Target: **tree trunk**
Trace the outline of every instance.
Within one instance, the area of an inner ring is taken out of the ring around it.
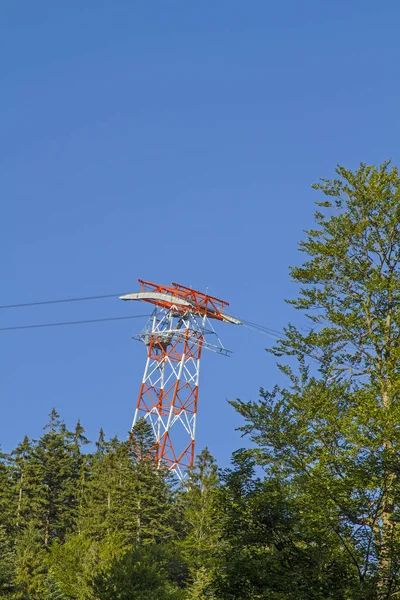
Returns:
[[[394,506],[393,489],[396,476],[392,469],[385,469],[385,477],[386,489],[382,499],[382,507],[377,544],[379,549],[377,577],[377,584],[378,600],[385,600],[390,598],[393,590],[392,556],[392,552],[394,529],[394,524],[392,517]],[[391,403],[391,399],[386,385],[382,395],[383,410],[389,409]],[[393,453],[393,446],[391,441],[387,439],[384,442],[384,447],[385,453]]]

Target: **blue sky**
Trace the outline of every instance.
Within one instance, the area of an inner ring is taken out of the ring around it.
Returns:
[[[178,1],[93,0],[61,2],[21,0],[0,6],[0,31],[2,90],[0,95],[1,277],[1,304],[137,290],[137,277],[163,283],[180,282],[230,301],[230,313],[280,330],[289,320],[300,324],[301,318],[283,300],[296,294],[287,267],[302,260],[296,246],[311,223],[317,194],[309,186],[320,177],[332,178],[337,162],[353,169],[359,162],[378,163],[388,158],[399,164],[399,2],[363,0],[324,2],[320,0],[184,2]],[[102,425],[108,435],[125,436],[132,418],[144,366],[145,348],[130,338],[143,324],[139,320],[83,326],[0,333],[1,446],[7,452],[26,434],[37,438],[53,405],[71,427],[79,417],[92,440]],[[226,399],[257,397],[259,386],[270,387],[279,379],[274,359],[263,350],[270,340],[247,329],[221,324],[217,331],[233,354],[230,359],[206,353],[202,361],[197,448],[208,445],[223,467],[228,464],[231,452],[244,443],[234,429],[241,423]],[[0,327],[37,323],[147,313],[144,306],[112,300],[0,311]]]

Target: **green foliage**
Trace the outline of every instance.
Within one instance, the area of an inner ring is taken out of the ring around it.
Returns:
[[[57,580],[55,579],[51,573],[46,577],[44,583],[45,589],[45,593],[44,600],[68,600],[66,596],[62,593],[61,587]]]
[[[326,536],[325,532],[318,529],[317,522],[310,528],[289,486],[278,477],[261,480],[254,475],[255,462],[250,452],[242,450],[233,455],[233,468],[223,473],[224,485],[222,491],[225,514],[223,566],[217,579],[217,586],[220,596],[225,599],[282,598],[289,600],[321,600],[327,598],[345,598],[354,577],[338,547],[336,540]]]
[[[171,510],[171,490],[164,472],[156,468],[154,460],[146,452],[154,446],[154,440],[151,431],[146,423],[139,423],[140,430],[135,432],[145,456],[145,460],[138,460],[135,447],[129,442],[120,442],[115,438],[108,443],[105,451],[104,439],[101,443],[103,450],[92,457],[91,474],[78,519],[79,528],[82,533],[100,541],[106,537],[119,533],[126,544],[131,545],[164,540],[173,537]]]
[[[73,434],[68,432],[54,409],[46,426],[46,432],[37,443],[33,444],[26,438],[22,444],[14,451],[13,456],[12,471],[15,484],[15,500],[17,507],[15,518],[16,526],[21,530],[27,527],[32,527],[36,529],[44,546],[50,546],[53,539],[57,538],[63,540],[68,532],[72,530],[76,514],[78,503],[77,497],[79,470],[73,450]]]
[[[193,582],[189,585],[185,596],[185,600],[216,600],[214,578],[210,570],[205,567],[200,567],[195,574]]]
[[[34,525],[30,524],[24,529],[17,538],[15,543],[16,563],[16,582],[20,593],[16,597],[24,600],[27,598],[34,600],[41,600],[45,592],[44,587],[44,581],[46,577],[46,553],[43,546],[43,542],[41,537]]]
[[[221,518],[222,514],[220,509],[218,489],[219,481],[215,459],[211,455],[206,447],[197,458],[189,480],[187,488],[182,494],[180,500],[182,525],[185,530],[184,539],[181,545],[184,555],[193,574],[199,569],[214,569],[221,539]]]
[[[271,350],[279,357],[287,357],[287,363],[279,367],[289,378],[289,387],[263,391],[259,402],[234,402],[235,406],[248,422],[244,430],[250,432],[257,447],[256,455],[270,477],[280,477],[292,491],[296,504],[306,517],[305,524],[317,543],[318,535],[327,537],[332,554],[343,553],[358,579],[357,591],[351,591],[353,597],[389,598],[398,590],[399,564],[399,492],[398,469],[400,445],[399,361],[400,309],[400,182],[397,169],[386,163],[378,167],[363,165],[354,173],[338,166],[339,179],[332,181],[323,180],[315,186],[332,200],[320,202],[316,217],[316,228],[309,230],[299,249],[308,256],[303,265],[291,269],[292,278],[301,285],[299,297],[291,302],[295,308],[304,312],[310,323],[307,333],[291,325],[286,328],[284,338]]]
[[[0,599],[35,600],[386,600],[400,595],[400,397],[400,181],[397,170],[386,163],[378,167],[363,165],[354,172],[338,167],[338,180],[323,180],[314,186],[328,198],[318,203],[314,226],[299,247],[306,257],[304,264],[291,269],[292,279],[300,285],[299,297],[289,302],[306,316],[310,327],[304,330],[289,324],[282,339],[271,350],[280,360],[279,368],[287,378],[287,385],[262,391],[257,402],[232,402],[244,419],[243,431],[251,436],[253,448],[233,453],[231,468],[220,471],[207,448],[199,454],[186,486],[178,487],[156,461],[156,448],[151,428],[145,420],[139,421],[127,440],[107,439],[102,429],[92,452],[80,421],[70,432],[54,409],[39,441],[24,439],[10,455],[0,455]]]
[[[47,561],[50,572],[62,592],[69,598],[80,600],[91,600],[93,596],[93,579],[115,559],[123,554],[125,546],[121,535],[116,534],[108,536],[101,541],[93,540],[89,536],[79,535],[72,536],[64,543],[54,543]]]
[[[182,590],[169,580],[166,565],[166,558],[159,547],[153,546],[127,553],[120,558],[112,562],[95,580],[94,591],[100,600],[184,600],[185,596]]]
[[[0,598],[13,598],[13,593],[16,589],[16,558],[15,553],[9,540],[4,525],[0,529]]]

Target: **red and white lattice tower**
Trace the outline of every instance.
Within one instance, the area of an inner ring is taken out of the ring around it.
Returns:
[[[211,324],[211,319],[239,325],[241,321],[225,313],[227,302],[175,283],[168,286],[138,280],[142,291],[121,296],[121,300],[134,300],[154,304],[154,310],[144,330],[134,337],[147,345],[147,359],[132,426],[142,417],[148,420],[152,427],[156,442],[156,458],[158,466],[162,464],[173,470],[180,480],[184,479],[188,469],[193,466],[194,456],[200,361],[203,348],[225,355],[231,354],[223,346]]]

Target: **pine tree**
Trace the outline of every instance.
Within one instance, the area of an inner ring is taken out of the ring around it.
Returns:
[[[95,578],[94,587],[95,596],[102,600],[144,600],[186,600],[186,593],[175,584],[169,580],[166,565],[167,559],[158,546],[154,545],[129,552],[112,562],[110,566]]]
[[[79,486],[79,476],[77,460],[71,441],[71,436],[53,408],[49,423],[45,426],[46,432],[37,442],[30,442],[27,437],[13,452],[10,467],[11,474],[12,506],[16,531],[16,539],[22,537],[26,529],[35,530],[45,547],[49,547],[53,539],[63,540],[68,532],[72,532],[74,528],[77,509]]]
[[[15,520],[13,508],[13,500],[14,488],[12,474],[11,462],[9,456],[0,452],[0,525],[9,536],[14,526]]]
[[[170,473],[162,467],[157,468],[155,457],[155,441],[151,426],[143,419],[136,424],[131,433],[129,448],[130,463],[132,470],[132,487],[128,493],[133,502],[132,509],[135,521],[134,526],[136,531],[135,536],[135,544],[138,545],[149,542],[165,542],[174,538],[173,509],[173,493]]]
[[[135,430],[136,442],[120,442],[115,438],[105,444],[104,437],[101,441],[102,452],[97,451],[93,459],[84,507],[80,513],[79,526],[81,531],[99,541],[110,535],[119,535],[127,545],[139,545],[148,541],[164,541],[173,536],[173,531],[171,515],[172,499],[168,478],[162,470],[158,470],[151,455],[154,442],[151,431],[146,423],[140,423],[139,428]],[[147,458],[139,459],[137,452],[139,447]]]
[[[33,458],[34,453],[37,447],[37,442],[29,440],[26,435],[24,439],[11,454],[10,466],[12,482],[11,484],[12,496],[11,502],[15,525],[15,539],[17,540],[24,536],[24,531],[28,528],[35,528],[39,530],[42,522],[40,516],[42,509],[44,500],[43,495],[43,469],[41,464]]]
[[[11,455],[10,466],[12,481],[12,488],[14,496],[12,503],[12,507],[15,517],[15,524],[17,529],[22,527],[24,507],[26,498],[26,471],[25,473],[26,462],[31,453],[32,447],[32,443],[27,436],[25,436],[23,442],[17,446]]]
[[[37,515],[45,546],[49,546],[54,538],[63,540],[68,532],[73,530],[76,516],[77,504],[77,490],[79,490],[78,475],[75,462],[76,458],[70,450],[70,435],[67,431],[57,412],[53,409],[48,423],[45,427],[48,431],[42,436],[33,450],[30,462],[35,466],[39,477],[38,488],[41,494],[39,511]]]
[[[78,419],[74,432],[69,435],[69,445],[74,461],[74,476],[78,484],[76,491],[76,516],[84,501],[84,498],[88,481],[89,471],[89,465],[90,457],[82,453],[82,448],[88,444],[89,444],[89,440],[84,436],[85,431]]]
[[[16,582],[20,591],[19,595],[15,596],[19,599],[42,600],[44,593],[44,581],[46,577],[46,552],[43,543],[43,539],[32,521],[22,531],[17,538],[15,543],[16,565]]]
[[[217,600],[217,596],[215,590],[215,585],[213,573],[205,567],[200,567],[195,573],[194,580],[188,587],[185,596],[185,600]]]
[[[124,516],[128,512],[128,508],[121,501],[122,490],[129,485],[130,474],[127,445],[120,442],[117,438],[113,438],[107,445],[107,451],[95,454],[92,459],[90,478],[87,485],[87,490],[78,519],[79,529],[82,533],[98,541],[102,541],[106,537],[117,533],[128,542],[131,528],[124,521]]]
[[[69,600],[62,591],[60,585],[51,573],[49,573],[46,578],[44,582],[45,590],[44,600]]]
[[[111,563],[128,550],[121,540],[121,536],[116,535],[110,535],[101,541],[94,540],[88,535],[81,533],[70,536],[64,543],[53,543],[47,558],[50,572],[59,589],[68,599],[79,600],[93,600],[93,579],[100,573],[107,569]]]
[[[4,526],[0,526],[0,598],[12,598],[17,587],[16,580],[16,558],[12,542],[9,535],[7,535],[6,529]]]
[[[182,548],[192,571],[193,577],[198,569],[211,569],[215,566],[222,535],[221,522],[222,514],[220,509],[218,489],[219,482],[216,463],[209,451],[207,447],[197,456],[195,464],[190,476],[187,488],[181,495],[180,499],[182,506],[182,518],[186,534],[182,544]]]
[[[107,449],[107,443],[105,439],[105,435],[103,430],[101,427],[99,434],[98,440],[96,442],[96,446],[97,450],[96,454],[99,456],[103,454]]]

